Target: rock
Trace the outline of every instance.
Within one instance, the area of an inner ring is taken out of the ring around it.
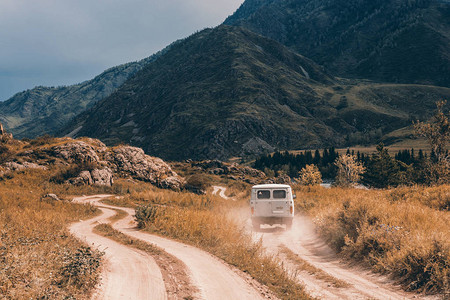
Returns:
[[[95,169],[90,172],[93,182],[94,185],[107,186],[112,186],[113,182],[113,173],[111,169],[109,168],[104,168],[102,169]]]
[[[241,169],[243,173],[243,174],[248,175],[253,177],[264,178],[266,177],[265,173],[259,170],[249,167],[245,166],[247,167],[242,167]]]
[[[216,169],[209,170],[208,173],[216,175],[221,175],[226,173],[226,171],[224,169],[220,168],[214,168]]]
[[[120,146],[112,149],[105,154],[105,158],[108,162],[113,170],[124,175],[129,175],[136,179],[140,180],[147,181],[160,187],[163,187],[178,190],[184,185],[184,180],[175,172],[171,169],[169,165],[159,158],[152,157],[145,154],[143,150],[139,148],[128,146]]]
[[[39,165],[34,163],[26,162],[21,163],[15,162],[6,162],[4,165],[4,167],[8,170],[15,171],[19,171],[27,169],[40,169],[45,170],[48,169],[44,166]]]
[[[102,169],[95,169],[91,171],[83,171],[76,177],[70,179],[66,181],[66,183],[76,185],[78,186],[83,185],[89,185],[108,186],[112,186],[113,182],[113,173],[111,169],[106,167]]]
[[[68,184],[70,184],[78,186],[85,185],[91,185],[93,184],[93,180],[91,175],[89,171],[82,171],[78,176],[70,179],[65,182]]]
[[[50,194],[45,194],[45,195],[41,197],[41,201],[42,200],[46,198],[49,198],[56,201],[61,201],[61,200],[56,194],[48,193]]]
[[[62,159],[70,163],[98,163],[100,160],[93,146],[85,142],[81,141],[72,141],[74,142],[69,142],[65,144],[52,147],[49,151],[51,155]]]
[[[213,168],[222,168],[226,167],[226,164],[221,161],[217,160],[204,160],[206,161],[193,162],[190,164],[194,167],[199,167],[205,170]]]
[[[158,186],[161,188],[168,189],[176,190],[178,191],[184,188],[185,184],[184,179],[183,181],[180,177],[172,176],[164,179],[160,182]]]

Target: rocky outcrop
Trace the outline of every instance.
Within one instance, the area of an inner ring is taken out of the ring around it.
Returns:
[[[151,183],[163,188],[168,188],[176,190],[182,189],[184,185],[184,180],[173,171],[170,166],[161,159],[146,155],[142,149],[129,146],[120,146],[112,149],[105,154],[105,159],[110,165],[114,171],[123,175],[128,175],[136,179],[151,182]]]
[[[111,148],[106,147],[100,140],[85,138],[74,140],[70,138],[63,138],[59,139],[52,139],[46,144],[35,147],[28,146],[9,161],[0,165],[0,176],[12,171],[18,171],[26,169],[46,169],[58,165],[62,170],[69,169],[61,173],[59,177],[55,176],[57,182],[78,185],[90,185],[111,186],[114,182],[114,176],[130,177],[140,180],[149,182],[161,188],[177,190],[184,190],[185,180],[172,170],[170,166],[161,159],[146,155],[142,149],[128,146],[122,146]]]
[[[64,160],[69,163],[96,163],[100,162],[100,158],[97,154],[98,150],[103,151],[107,148],[104,144],[97,140],[98,146],[94,148],[94,146],[83,141],[76,141],[70,142],[60,145],[55,146],[50,148],[47,152],[53,156]]]
[[[8,171],[21,171],[27,169],[40,169],[44,170],[48,168],[47,167],[33,163],[27,162],[21,162],[23,163],[15,162],[7,162],[2,166]]]
[[[246,166],[240,166],[235,163],[230,164],[217,160],[204,160],[206,161],[195,162],[191,162],[191,166],[194,167],[199,168],[211,174],[218,175],[227,175],[231,178],[242,177],[248,176],[260,179],[264,179],[266,177],[265,173],[256,169]]]
[[[65,182],[67,183],[77,185],[89,185],[108,186],[112,186],[113,182],[113,173],[111,169],[107,167],[102,169],[96,169],[89,171],[81,171],[78,176],[70,179]]]

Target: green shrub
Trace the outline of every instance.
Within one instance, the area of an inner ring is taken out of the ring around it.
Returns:
[[[159,211],[158,207],[150,204],[148,205],[143,205],[138,207],[135,212],[135,219],[138,224],[139,229],[140,228],[144,228],[149,224],[154,222],[158,215]]]

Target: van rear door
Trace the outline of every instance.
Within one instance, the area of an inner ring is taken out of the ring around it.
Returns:
[[[271,203],[272,205],[272,215],[275,216],[285,216],[289,215],[289,207],[290,207],[288,198],[287,197],[287,191],[284,189],[276,189],[272,190],[272,197],[273,199]]]

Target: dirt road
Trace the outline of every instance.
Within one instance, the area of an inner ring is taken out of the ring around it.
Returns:
[[[225,199],[230,200],[236,201],[236,200],[225,195],[226,188],[225,187],[217,186],[213,186],[213,190],[212,194],[214,195],[218,195],[217,194],[221,197]]]
[[[106,263],[103,271],[101,275],[101,284],[95,293],[92,299],[167,299],[163,278],[159,268],[151,256],[143,252],[125,246],[93,233],[92,228],[101,223],[107,223],[107,219],[116,213],[108,209],[101,209],[103,214],[95,218],[73,224],[70,228],[71,233],[91,246],[105,252],[105,257]],[[74,201],[79,202],[98,200],[108,196],[109,195],[100,195],[96,197],[85,197],[75,198]]]
[[[314,230],[314,225],[304,216],[296,216],[292,230],[288,231],[276,226],[263,226],[259,232],[253,232],[253,236],[255,240],[262,239],[264,245],[268,251],[279,254],[280,246],[284,245],[291,251],[310,264],[337,279],[346,282],[349,286],[337,288],[328,283],[320,280],[307,272],[302,272],[298,275],[298,279],[306,285],[307,289],[312,295],[328,299],[408,299],[419,298],[419,295],[403,292],[400,287],[396,287],[386,277],[375,274],[361,268],[347,265],[341,262],[331,249],[318,237]],[[287,261],[286,264],[291,266],[291,268],[295,268],[292,262]]]
[[[180,260],[186,265],[193,283],[198,289],[198,294],[194,295],[194,299],[264,299],[262,292],[262,287],[251,279],[241,275],[237,270],[232,270],[228,265],[206,252],[185,244],[136,230],[133,218],[134,210],[105,205],[98,202],[103,199],[105,195],[91,197],[77,198],[76,201],[103,207],[103,215],[92,220],[80,222],[72,226],[71,230],[76,236],[86,239],[87,242],[105,250],[108,261],[107,268],[102,277],[106,278],[97,294],[97,298],[112,299],[167,299],[164,291],[160,293],[162,277],[144,275],[142,268],[151,270],[155,274],[159,272],[158,266],[144,255],[142,259],[130,262],[127,257],[136,254],[143,255],[137,251],[110,241],[102,237],[97,236],[92,233],[92,228],[100,222],[106,222],[107,218],[115,213],[110,209],[120,209],[128,213],[128,216],[114,224],[114,228],[134,238],[156,245]],[[143,276],[143,279],[134,279],[138,282],[152,281],[152,285],[148,284],[147,295],[142,290],[142,284],[133,283],[132,280],[124,280],[128,275],[134,278]],[[117,275],[121,272],[120,281],[115,279],[116,273],[112,270],[117,270]],[[125,296],[117,296],[118,292]],[[135,296],[140,291],[140,296]],[[115,297],[107,297],[111,294]],[[122,252],[118,252],[120,247]]]
[[[267,251],[279,257],[283,261],[283,265],[290,269],[305,286],[308,292],[313,296],[325,299],[414,299],[437,299],[437,297],[427,297],[411,293],[406,293],[399,287],[393,285],[392,281],[387,278],[355,266],[350,266],[342,262],[316,233],[314,225],[306,216],[296,215],[291,231],[286,231],[283,227],[275,226],[264,226],[257,232],[253,231],[249,217],[249,210],[241,211],[236,211],[233,215],[246,223],[246,227],[255,241],[262,240],[263,244]],[[307,271],[299,271],[298,266],[285,255],[280,253],[282,247],[288,248],[290,252],[317,269],[322,273],[343,283],[339,288]],[[225,188],[217,187],[223,194]]]

